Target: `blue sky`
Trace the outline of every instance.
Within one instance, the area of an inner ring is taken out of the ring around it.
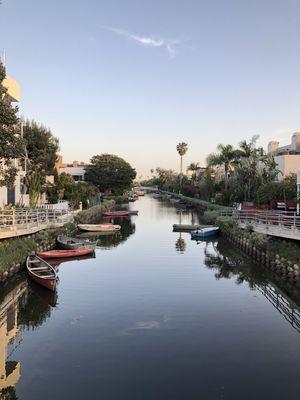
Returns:
[[[237,143],[241,140],[260,133],[260,143],[265,146],[269,140],[276,139],[289,144],[291,134],[300,129],[300,2],[296,0],[205,0],[108,0],[4,0],[0,10],[0,51],[5,49],[7,56],[7,72],[22,84],[21,114],[48,125],[61,142],[61,152],[67,161],[78,160],[88,161],[92,155],[105,152],[117,154],[129,160],[141,175],[148,176],[150,168],[158,166],[178,169],[179,165],[176,150],[177,141],[185,141],[190,145],[185,162],[198,161],[203,164],[207,154],[213,151],[218,143]]]

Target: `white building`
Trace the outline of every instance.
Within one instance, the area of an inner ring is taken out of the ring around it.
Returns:
[[[300,170],[300,132],[297,132],[292,135],[291,144],[279,147],[279,141],[273,141],[269,142],[268,147],[268,154],[272,154],[278,167],[281,172],[278,177],[278,180],[281,180],[291,173],[298,173]]]
[[[25,174],[25,172],[22,168],[21,163],[17,160],[13,160],[14,168],[15,166],[18,170],[14,186],[12,188],[8,188],[4,186],[0,186],[0,208],[2,208],[8,204],[16,205],[16,204],[28,206],[29,202],[29,196],[24,193],[24,187],[23,183]],[[6,100],[13,102],[19,102],[20,98],[20,86],[17,81],[7,75],[3,82],[4,87],[7,89]],[[5,168],[5,164],[2,160],[3,165],[1,166]]]
[[[74,160],[72,164],[69,164],[63,163],[63,159],[60,155],[56,164],[56,167],[58,174],[65,173],[69,174],[73,177],[75,181],[83,181],[85,176],[85,172],[86,164],[82,162],[75,161]]]

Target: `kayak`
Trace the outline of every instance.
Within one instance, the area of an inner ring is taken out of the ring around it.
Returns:
[[[37,253],[38,256],[43,259],[58,258],[64,258],[81,256],[89,254],[94,252],[94,248],[86,246],[88,247],[82,247],[78,249],[74,250],[53,250],[42,252]]]

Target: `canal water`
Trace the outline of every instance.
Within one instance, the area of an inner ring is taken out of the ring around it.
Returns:
[[[122,234],[115,236],[99,236],[96,257],[66,262],[59,265],[59,281],[56,293],[52,294],[28,281],[25,275],[17,278],[0,292],[0,399],[40,400],[67,399],[140,400],[281,399],[298,400],[300,396],[300,315],[296,300],[292,301],[260,268],[221,238],[199,243],[191,240],[189,233],[172,233],[172,224],[197,222],[197,217],[190,211],[181,212],[172,205],[147,195],[129,207],[139,209],[139,216],[122,220]]]

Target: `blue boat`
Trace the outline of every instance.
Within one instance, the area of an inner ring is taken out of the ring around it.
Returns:
[[[191,232],[191,238],[194,239],[203,239],[214,236],[218,233],[219,229],[219,227],[211,226],[213,227],[208,227],[197,230]]]

